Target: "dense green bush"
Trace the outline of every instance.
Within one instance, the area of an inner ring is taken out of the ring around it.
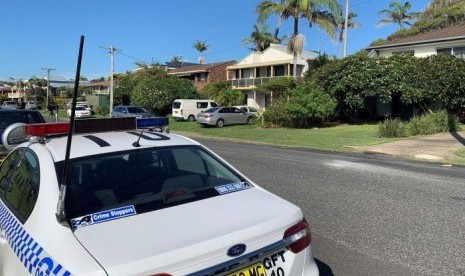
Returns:
[[[401,122],[399,119],[390,120],[386,120],[382,123],[379,124],[378,135],[380,137],[402,137],[418,135],[426,135],[443,132],[453,131],[457,131],[457,126],[454,118],[445,111],[442,110],[435,113],[427,114],[420,116],[416,116],[412,118],[406,123]]]
[[[384,137],[393,138],[404,137],[408,136],[406,126],[399,118],[394,118],[396,119],[386,119],[383,123],[379,123],[378,132],[378,137]]]
[[[289,95],[289,100],[283,99],[276,101],[273,106],[267,108],[265,114],[265,121],[268,125],[275,126],[297,127],[302,128],[311,126],[327,120],[333,115],[336,105],[336,101],[332,99],[329,95],[318,89],[317,89],[315,85],[307,83],[298,85],[296,88],[288,91]]]

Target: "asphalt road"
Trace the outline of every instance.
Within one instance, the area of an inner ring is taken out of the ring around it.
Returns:
[[[311,227],[313,240],[314,255],[319,263],[321,275],[465,275],[465,167],[442,167],[436,164],[418,163],[378,156],[358,154],[337,154],[299,149],[293,149],[197,139],[223,157],[258,184],[301,207]]]

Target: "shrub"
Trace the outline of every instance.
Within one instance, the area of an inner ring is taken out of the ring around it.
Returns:
[[[379,124],[378,131],[378,137],[385,137],[389,138],[406,137],[407,135],[406,127],[405,124],[398,118],[394,118],[396,119],[387,119],[383,122]]]
[[[419,117],[413,117],[408,123],[408,130],[410,135],[427,135],[442,132],[453,131],[457,130],[456,129],[455,121],[446,111],[442,110],[435,113],[423,115]]]

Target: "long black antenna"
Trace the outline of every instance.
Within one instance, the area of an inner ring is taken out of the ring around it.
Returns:
[[[64,204],[66,193],[66,184],[68,169],[72,138],[73,128],[74,130],[75,111],[79,84],[81,64],[83,48],[84,40],[84,36],[81,36],[80,41],[80,45],[78,59],[75,81],[73,97],[71,109],[70,127],[68,132],[66,152],[65,156],[63,169],[61,181],[60,185],[59,198],[58,202],[57,207],[56,217],[58,222],[63,225],[69,227],[66,216],[64,208]]]

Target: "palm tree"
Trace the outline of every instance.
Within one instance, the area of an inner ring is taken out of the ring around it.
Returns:
[[[339,31],[338,39],[341,44],[344,40],[345,28],[345,19],[342,15],[342,13],[341,12],[340,17],[338,17],[336,21],[337,23],[337,27]],[[347,29],[355,29],[361,26],[361,24],[353,19],[359,16],[355,13],[349,12],[348,17]]]
[[[298,28],[299,18],[306,18],[310,28],[315,24],[318,26],[331,36],[336,35],[336,22],[335,15],[338,15],[341,8],[337,0],[264,0],[258,4],[256,11],[258,15],[258,22],[262,23],[267,20],[270,15],[277,14],[281,19],[286,20],[290,18],[294,19],[294,31],[288,42],[288,50],[293,53],[293,77],[297,78],[297,55],[301,53],[303,46],[303,36],[299,34]]]
[[[197,39],[193,45],[191,46],[194,48],[200,53],[198,60],[198,61],[201,65],[204,61],[204,59],[202,55],[203,52],[208,50],[209,49],[209,45],[207,45],[205,40],[202,41],[202,40]]]
[[[249,38],[245,38],[242,42],[243,43],[250,43],[255,45],[251,50],[255,51],[262,52],[269,47],[271,43],[279,43],[279,40],[275,38],[272,34],[268,32],[268,26],[266,25],[258,24],[254,24],[254,29]]]
[[[411,5],[408,1],[403,4],[400,3],[399,0],[392,1],[389,6],[389,9],[385,9],[378,12],[378,15],[386,17],[378,22],[377,27],[387,24],[393,23],[398,24],[398,30],[404,29],[404,24],[409,26],[411,25],[410,21],[418,17],[419,13],[415,12],[409,12]]]

